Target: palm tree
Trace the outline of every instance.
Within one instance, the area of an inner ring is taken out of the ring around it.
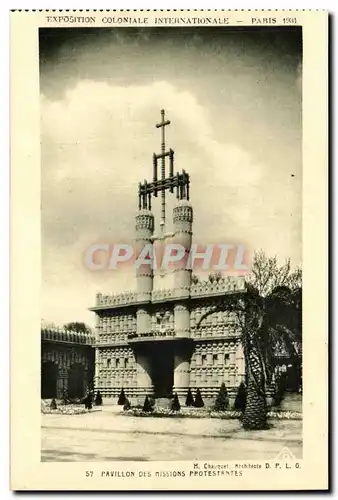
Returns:
[[[262,330],[263,324],[262,311],[264,302],[260,296],[254,292],[249,292],[248,296],[244,299],[244,313],[242,313],[242,332],[241,339],[243,347],[246,373],[247,395],[247,400],[242,421],[244,429],[265,429],[267,426],[266,385],[266,368],[262,349],[263,345],[259,334]]]
[[[301,341],[301,288],[293,291],[286,287],[276,287],[267,297],[262,297],[254,290],[248,291],[248,295],[245,299],[245,322],[242,331],[242,340],[246,365],[247,387],[247,402],[243,418],[243,428],[248,429],[263,429],[267,427],[266,389],[271,383],[275,365],[274,348],[278,342],[284,345],[291,357],[297,357],[296,347]]]
[[[207,316],[217,311],[226,310],[235,311],[241,331],[241,341],[243,346],[246,370],[247,400],[242,422],[245,429],[254,430],[267,428],[267,415],[266,392],[267,387],[271,382],[274,369],[274,347],[277,341],[283,342],[291,355],[295,355],[296,351],[295,345],[301,342],[301,289],[299,288],[293,291],[283,285],[274,289],[269,295],[262,297],[254,286],[248,285],[246,293],[239,298],[235,296],[228,296],[227,300],[216,306],[201,317],[199,323]]]

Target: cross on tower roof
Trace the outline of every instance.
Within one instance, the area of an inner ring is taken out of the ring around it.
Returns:
[[[170,125],[170,121],[165,119],[165,112],[162,108],[161,113],[161,122],[155,125],[157,128],[161,128],[161,154],[153,154],[153,183],[145,181],[139,184],[139,209],[148,208],[151,210],[151,199],[152,195],[157,197],[160,190],[161,194],[161,220],[160,224],[163,231],[165,224],[165,191],[168,190],[173,193],[175,187],[177,199],[185,199],[189,200],[189,186],[190,182],[189,178],[189,174],[182,170],[182,173],[177,173],[174,176],[174,152],[171,148],[166,152],[165,137],[165,127]],[[166,179],[166,174],[165,170],[166,164],[166,157],[169,157],[169,175]],[[158,160],[161,159],[161,178],[158,180]]]
[[[161,128],[161,179],[164,185],[165,175],[165,127],[170,125],[170,121],[165,119],[165,111],[163,108],[161,111],[161,123],[156,124],[156,128]],[[165,191],[164,186],[161,191],[161,221],[160,223],[163,230],[165,223]]]
[[[171,123],[169,120],[165,120],[165,111],[163,108],[161,111],[161,117],[162,121],[158,124],[156,124],[156,128],[162,128],[162,144],[165,143],[165,136],[164,134],[165,130],[165,126],[169,125]]]

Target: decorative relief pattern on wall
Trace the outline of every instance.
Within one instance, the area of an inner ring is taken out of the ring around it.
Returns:
[[[218,280],[212,281],[207,280],[203,281],[199,281],[191,285],[191,297],[207,295],[219,294],[227,292],[234,292],[245,291],[245,278],[240,276],[236,277],[226,276],[228,277],[223,277]]]
[[[145,339],[156,337],[174,337],[175,335],[174,312],[173,308],[162,308],[156,310],[151,316],[151,323],[150,330],[141,334],[137,334],[134,332],[128,335],[128,339],[132,339],[141,337]]]
[[[97,327],[97,344],[113,344],[126,343],[129,335],[130,335],[136,332],[136,315],[130,313],[128,314],[118,311],[109,312],[99,318],[99,321]]]
[[[239,333],[239,327],[236,313],[229,311],[222,311],[214,312],[205,317],[206,314],[214,308],[214,304],[210,303],[207,305],[198,306],[192,309],[190,315],[190,320],[191,334],[192,338],[219,337],[238,337]]]
[[[193,211],[192,207],[190,203],[186,201],[181,201],[174,207],[173,212],[173,221],[177,226],[177,222],[187,222],[192,223],[193,221]]]
[[[95,372],[97,380],[96,385],[100,388],[105,387],[126,388],[136,386],[136,361],[133,350],[127,347],[125,348],[101,348],[96,350],[96,361]]]
[[[144,229],[150,232],[154,232],[154,215],[149,210],[145,209],[143,209],[138,212],[136,216],[136,231],[138,231]]]
[[[151,324],[152,330],[155,334],[160,335],[166,332],[170,334],[174,334],[174,313],[173,309],[161,309],[152,315],[151,320]]]
[[[154,290],[152,293],[152,299],[153,301],[162,300],[166,300],[166,299],[174,297],[174,290],[172,289],[160,289],[158,290]]]
[[[41,341],[50,341],[72,343],[90,345],[94,344],[94,336],[86,333],[78,332],[67,330],[63,328],[57,327],[53,328],[43,327],[41,329]]]
[[[113,305],[120,305],[129,304],[137,302],[137,293],[133,291],[127,291],[122,293],[103,294],[99,293],[96,296],[96,306]]]
[[[89,367],[89,362],[87,353],[82,351],[75,347],[71,348],[67,348],[61,352],[59,348],[48,347],[50,346],[45,346],[42,350],[42,363],[50,361],[56,363],[59,367],[59,369],[69,369],[73,364],[78,363],[83,365],[87,370]]]
[[[224,293],[245,291],[245,278],[240,276],[236,277],[229,276],[231,277],[223,277],[214,281],[205,280],[194,283],[190,287],[184,287],[185,290],[189,291],[192,298],[197,297],[217,295]],[[109,294],[104,295],[100,293],[96,295],[96,306],[112,305],[113,306],[137,303],[137,292],[133,291],[128,291],[123,293]],[[176,296],[176,288],[171,289],[155,290],[152,293],[152,300],[156,301],[169,299]],[[181,269],[173,269],[173,274]],[[146,273],[145,276],[149,276]]]
[[[210,343],[197,343],[191,359],[190,372],[190,383],[191,387],[211,387],[218,388],[223,381],[227,387],[237,387],[244,378],[244,372],[241,365],[238,361],[242,359],[242,355],[239,340],[236,341],[221,341]]]

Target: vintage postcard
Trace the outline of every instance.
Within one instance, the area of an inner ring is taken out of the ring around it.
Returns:
[[[12,11],[11,16],[11,233],[12,276],[11,341],[11,489],[15,490],[198,490],[326,490],[328,486],[328,301],[327,297],[328,71],[328,14],[324,11],[96,11]]]

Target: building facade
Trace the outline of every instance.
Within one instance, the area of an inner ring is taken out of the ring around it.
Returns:
[[[82,398],[93,383],[94,356],[95,352],[93,348],[94,340],[93,335],[66,330],[62,328],[43,326],[41,330],[41,395],[42,399],[56,398],[60,399],[66,396],[70,398]]]
[[[222,279],[217,283],[204,282],[193,285],[183,294],[181,289],[170,289],[151,293],[148,301],[139,299],[137,292],[108,296],[98,295],[95,310],[97,317],[97,333],[95,363],[95,388],[99,390],[103,396],[117,398],[122,387],[130,399],[143,402],[145,394],[160,398],[167,398],[176,392],[183,402],[189,388],[194,392],[198,387],[205,399],[214,399],[222,382],[225,383],[230,394],[234,395],[245,376],[244,357],[237,322],[233,313],[225,311],[206,314],[219,306],[225,294],[242,293],[242,282],[234,279]]]

